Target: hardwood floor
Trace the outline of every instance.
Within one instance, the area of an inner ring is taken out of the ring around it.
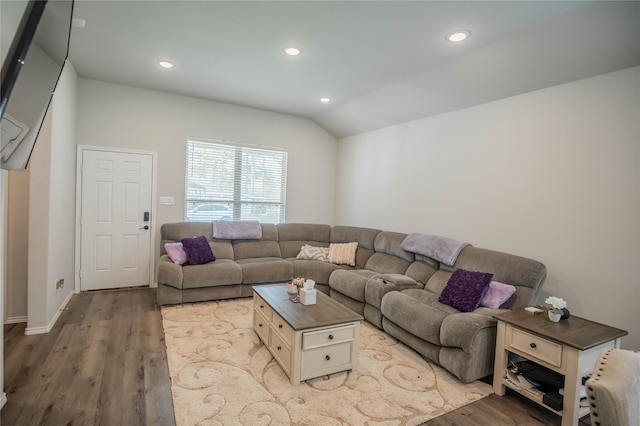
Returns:
[[[24,336],[25,324],[4,325],[4,386],[8,401],[0,414],[0,425],[175,425],[160,308],[155,305],[155,289],[144,288],[113,291],[93,292],[74,295],[52,330],[47,334]],[[560,425],[560,418],[517,395],[509,392],[503,398],[493,395],[425,423],[430,426]],[[590,425],[587,415],[579,425]]]
[[[147,288],[118,291],[93,292],[74,295],[52,330],[46,334],[24,336],[25,324],[6,325],[4,331],[4,385],[8,400],[0,413],[2,425],[175,425],[160,309],[155,304],[155,291]]]

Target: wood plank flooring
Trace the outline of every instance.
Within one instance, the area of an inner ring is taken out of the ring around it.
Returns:
[[[24,336],[25,324],[4,325],[4,386],[8,401],[1,411],[0,424],[5,425],[175,425],[160,308],[155,305],[155,289],[143,289],[83,293],[74,295],[52,330],[46,334]]]
[[[1,425],[175,425],[160,308],[155,305],[155,289],[135,289],[75,294],[50,333],[28,336],[24,335],[25,324],[4,325],[4,386],[8,401],[0,414]],[[509,392],[504,398],[493,395],[425,423],[429,426],[561,425],[559,417],[515,394]],[[586,416],[579,425],[591,425]]]

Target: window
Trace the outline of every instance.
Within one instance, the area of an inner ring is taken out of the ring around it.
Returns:
[[[282,223],[285,219],[287,163],[287,151],[282,149],[238,144],[230,142],[198,140],[190,139],[187,143],[185,202],[185,221],[237,220],[257,220],[264,223]]]

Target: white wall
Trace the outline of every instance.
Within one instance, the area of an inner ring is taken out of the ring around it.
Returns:
[[[631,334],[623,339],[623,347],[640,349],[640,159],[640,68],[636,67],[445,114],[339,140],[336,223],[374,227],[387,230],[436,234],[470,242],[474,245],[534,258],[546,264],[549,274],[543,291],[566,299],[572,313],[627,330]]]
[[[286,222],[334,223],[334,198],[337,140],[308,119],[254,109],[80,78],[78,94],[77,144],[154,151],[158,153],[158,170],[157,195],[175,197],[175,206],[155,204],[157,224],[184,220],[185,157],[187,136],[220,139],[244,143],[288,148],[288,178]],[[159,225],[155,234],[159,242]]]
[[[6,179],[8,187],[6,217],[6,238],[8,250],[6,251],[7,265],[6,271],[7,281],[6,293],[7,301],[5,315],[5,323],[25,322],[27,317],[28,255],[28,239],[29,217],[28,213],[29,209],[29,173],[24,171],[9,171]]]
[[[64,69],[29,163],[29,218],[28,241],[28,316],[26,334],[35,334],[49,331],[55,322],[61,309],[74,291],[75,263],[75,158],[76,154],[75,131],[77,75],[69,62]],[[64,288],[55,289],[56,282],[60,277],[65,279]]]

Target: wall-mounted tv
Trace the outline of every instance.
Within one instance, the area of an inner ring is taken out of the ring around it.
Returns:
[[[74,0],[31,1],[0,1],[2,56],[0,116],[1,120],[0,143],[0,168],[10,170],[22,170],[26,168],[68,54]]]

